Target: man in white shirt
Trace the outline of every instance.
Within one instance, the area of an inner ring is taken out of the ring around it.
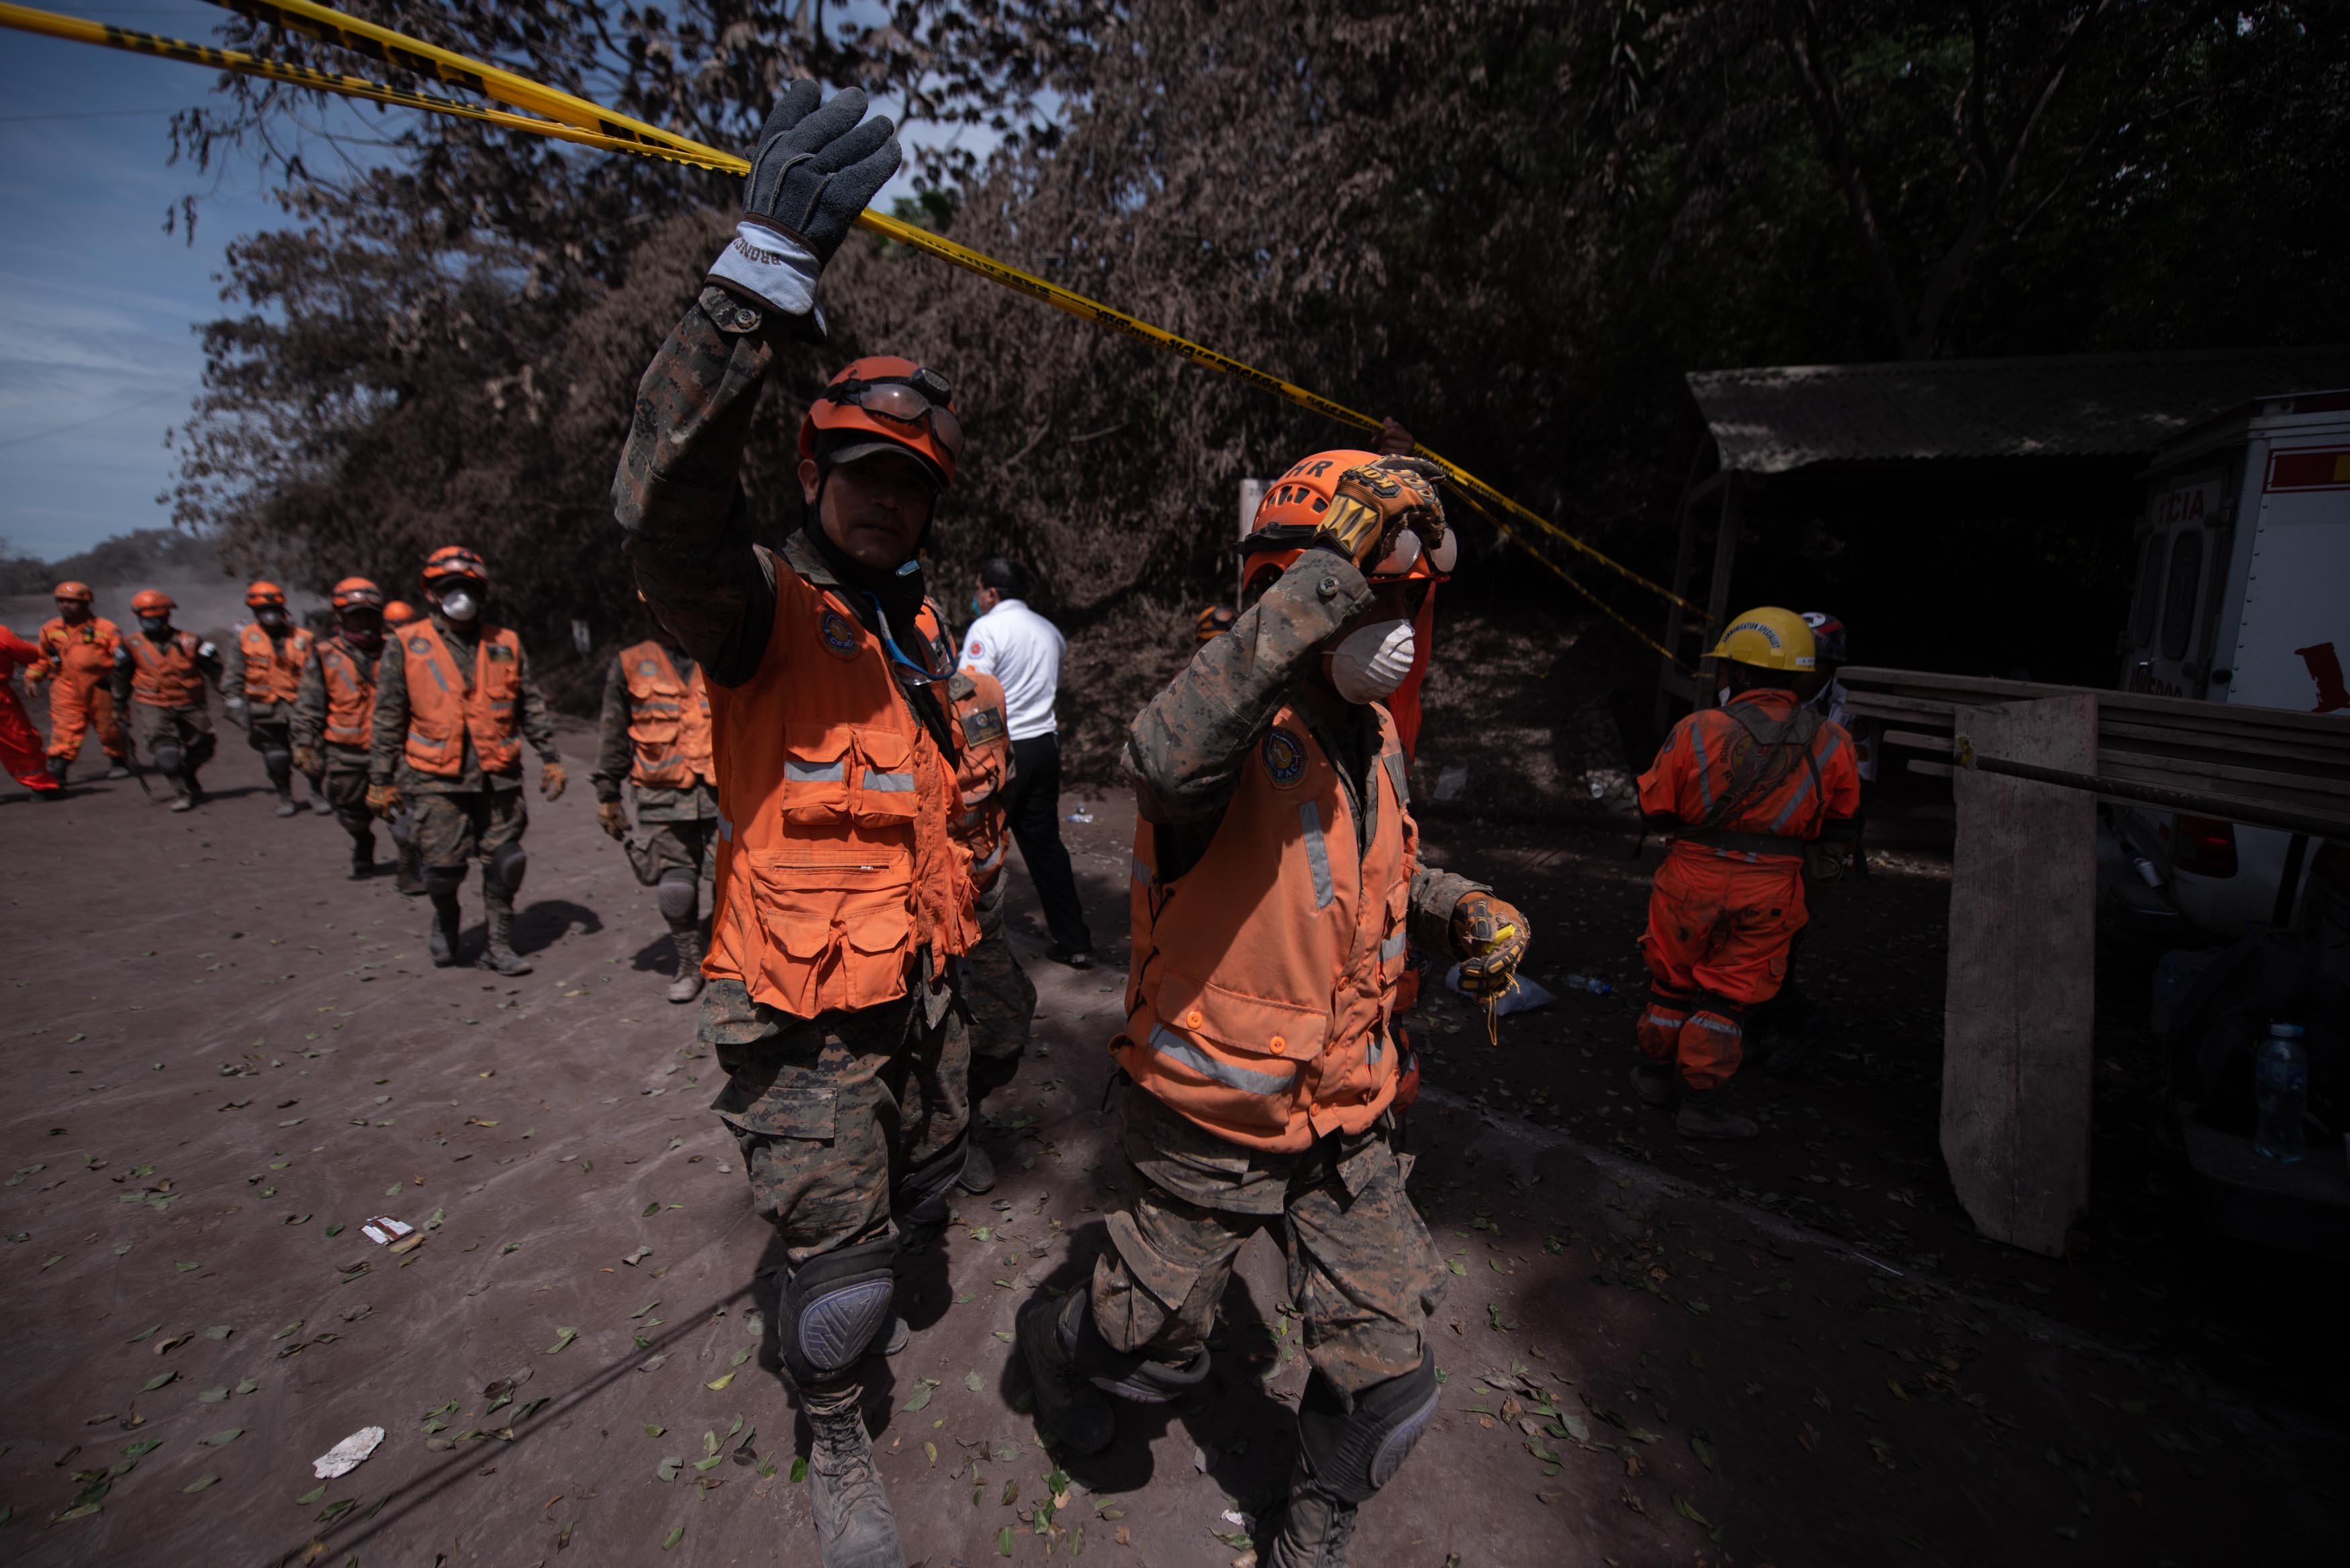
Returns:
[[[967,630],[962,654],[962,668],[994,676],[1005,693],[1007,728],[1016,772],[1005,793],[1007,819],[1043,905],[1051,939],[1048,956],[1075,969],[1092,967],[1091,938],[1074,880],[1070,858],[1058,832],[1060,763],[1054,705],[1066,644],[1056,627],[1024,603],[1030,584],[1024,567],[997,556],[982,563],[972,607],[977,618]]]

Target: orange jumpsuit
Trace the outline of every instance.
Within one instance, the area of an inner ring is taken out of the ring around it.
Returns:
[[[40,628],[39,644],[48,675],[51,734],[47,755],[69,761],[79,753],[88,729],[95,728],[105,754],[120,764],[127,760],[126,740],[108,685],[121,637],[116,623],[93,615],[70,626],[60,617],[53,617]]]
[[[1677,1066],[1686,1085],[1699,1092],[1715,1088],[1734,1074],[1741,1061],[1744,1010],[1774,995],[1785,975],[1790,942],[1807,919],[1802,873],[1803,846],[1832,823],[1848,821],[1858,809],[1860,783],[1853,745],[1846,730],[1800,707],[1789,691],[1743,692],[1726,708],[1695,711],[1677,725],[1638,785],[1642,814],[1677,819],[1676,841],[1656,877],[1641,950],[1652,977],[1649,1001],[1637,1026],[1640,1048],[1650,1059]]]
[[[44,763],[39,736],[27,717],[11,680],[17,666],[34,667],[43,660],[42,651],[5,627],[0,627],[0,767],[36,793],[56,792],[62,786]]]

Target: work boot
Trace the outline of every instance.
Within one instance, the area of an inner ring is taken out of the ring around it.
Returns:
[[[477,966],[510,977],[533,973],[533,966],[512,949],[511,942],[513,911],[510,907],[489,906],[486,912],[488,936],[485,950],[477,961]]]
[[[428,953],[433,966],[442,968],[452,967],[458,962],[457,950],[462,924],[462,914],[456,892],[452,891],[430,894],[432,919],[428,940]]]
[[[301,809],[288,786],[279,789],[279,799],[274,814],[280,818],[287,818],[298,815]]]
[[[702,955],[702,943],[699,929],[695,926],[682,929],[672,928],[671,936],[679,964],[678,974],[667,989],[665,996],[668,1002],[681,1004],[692,1002],[703,990],[704,979],[700,967]]]
[[[179,784],[175,796],[169,809],[175,813],[183,813],[193,809],[200,800],[200,794],[183,780]]]
[[[1265,1561],[1268,1568],[1346,1568],[1347,1545],[1355,1528],[1357,1509],[1322,1491],[1306,1479],[1301,1460],[1278,1534]]]
[[[371,877],[374,870],[373,846],[371,836],[365,840],[354,840],[352,845],[349,879],[361,880]]]
[[[70,764],[67,758],[54,757],[47,758],[47,770],[56,780],[60,788],[68,784]]]
[[[1644,1056],[1635,1064],[1632,1075],[1632,1083],[1638,1099],[1643,1106],[1652,1108],[1664,1108],[1669,1105],[1673,1096],[1675,1075],[1670,1065],[1654,1061]]]
[[[313,792],[309,801],[310,810],[315,816],[331,816],[334,813],[334,808],[330,802],[323,795]]]
[[[848,1390],[821,1396],[803,1393],[812,1432],[808,1475],[812,1508],[819,1537],[821,1568],[905,1568],[905,1561],[889,1500],[875,1464],[853,1385]]]
[[[427,890],[421,875],[420,852],[411,846],[395,844],[395,890],[403,896],[413,898],[424,894]]]
[[[990,1191],[996,1183],[997,1174],[992,1160],[974,1137],[967,1145],[965,1162],[955,1184],[969,1193],[981,1194]]]
[[[1087,1311],[1087,1291],[1082,1284],[1057,1306],[1047,1295],[1036,1294],[1022,1306],[1016,1316],[1017,1341],[1031,1376],[1038,1424],[1055,1440],[1080,1454],[1093,1454],[1108,1446],[1116,1435],[1115,1413],[1107,1397],[1078,1369],[1072,1352],[1076,1325],[1073,1315]]]
[[[120,780],[130,776],[130,769],[126,764],[116,759],[103,776],[109,781]]]
[[[1682,1137],[1694,1139],[1741,1140],[1757,1137],[1760,1128],[1754,1120],[1731,1113],[1723,1102],[1721,1089],[1701,1090],[1684,1089],[1674,1127]]]

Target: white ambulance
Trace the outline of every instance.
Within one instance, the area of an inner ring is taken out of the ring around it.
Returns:
[[[2262,399],[2189,431],[2160,452],[2147,472],[2148,502],[2137,535],[2137,570],[2119,685],[2126,691],[2339,715],[2350,725],[2345,669],[2350,662],[2350,389]],[[2287,833],[2139,805],[2112,804],[2107,817],[2125,856],[2160,902],[2214,936],[2233,940],[2254,925],[2291,919],[2310,858],[2320,847]]]

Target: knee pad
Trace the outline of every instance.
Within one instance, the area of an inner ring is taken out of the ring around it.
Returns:
[[[1057,1327],[1062,1345],[1078,1372],[1103,1393],[1138,1404],[1168,1404],[1202,1384],[1211,1366],[1211,1353],[1203,1345],[1191,1361],[1180,1365],[1158,1361],[1141,1354],[1118,1350],[1103,1336],[1091,1311],[1089,1290],[1080,1286],[1060,1315]]]
[[[501,846],[493,853],[485,872],[485,878],[494,878],[510,898],[520,891],[528,862],[527,852],[518,841]]]
[[[818,1256],[788,1275],[781,1293],[779,1338],[784,1361],[794,1380],[804,1386],[829,1380],[855,1366],[889,1320],[894,1298],[894,1265],[898,1244],[895,1237],[886,1237]]]
[[[466,872],[465,866],[427,866],[422,868],[421,875],[428,894],[454,896],[463,881]]]
[[[157,744],[151,748],[152,762],[156,770],[167,776],[178,776],[187,761],[182,747],[175,744]]]
[[[664,919],[674,929],[694,924],[698,917],[698,880],[692,871],[680,867],[671,867],[662,872],[657,883],[657,901]]]
[[[263,751],[263,758],[266,773],[274,778],[281,778],[290,774],[292,768],[292,754],[290,751],[273,746]]]
[[[947,1150],[909,1168],[898,1182],[893,1205],[897,1219],[904,1225],[925,1226],[942,1224],[948,1217],[947,1195],[965,1162],[969,1135],[967,1129]]]
[[[1300,1439],[1315,1487],[1345,1503],[1359,1505],[1389,1481],[1434,1417],[1440,1396],[1431,1356],[1413,1371],[1375,1386],[1357,1397],[1351,1413],[1343,1408],[1338,1394],[1318,1370],[1311,1376],[1299,1409]]]

